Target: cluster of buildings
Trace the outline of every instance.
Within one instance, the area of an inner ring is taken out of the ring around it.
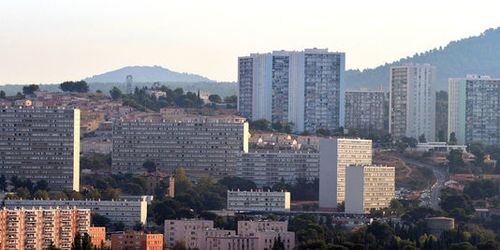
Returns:
[[[286,250],[294,249],[295,245],[295,232],[288,232],[288,222],[284,221],[238,221],[237,230],[225,230],[214,228],[214,222],[207,220],[166,220],[164,224],[165,245],[167,249],[172,249],[178,243],[183,243],[186,248],[193,248],[212,250],[249,249],[272,249],[275,241],[281,240]]]

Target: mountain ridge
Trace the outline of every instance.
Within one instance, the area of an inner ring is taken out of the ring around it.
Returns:
[[[446,46],[433,49],[397,60],[390,63],[386,63],[377,67],[363,70],[356,69],[346,70],[345,79],[347,88],[354,89],[364,88],[373,89],[377,89],[381,84],[387,92],[389,85],[389,70],[391,66],[400,65],[408,63],[428,63],[437,67],[437,77],[436,90],[447,90],[447,79],[454,77],[464,77],[468,74],[472,74],[489,75],[493,77],[500,77],[500,28],[492,28],[486,30],[479,35],[456,40],[449,42]]]
[[[164,82],[213,82],[213,80],[200,75],[189,73],[184,72],[180,73],[160,66],[155,65],[153,66],[126,66],[121,68],[96,75],[82,79],[85,81],[92,83],[110,83],[108,82],[116,83],[125,82],[126,75],[133,75],[133,82],[157,82],[155,81]]]

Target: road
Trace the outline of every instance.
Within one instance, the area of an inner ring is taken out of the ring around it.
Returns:
[[[434,165],[429,164],[421,162],[408,158],[404,157],[406,158],[403,158],[404,161],[416,166],[419,167],[427,168],[432,170],[435,177],[436,177],[436,181],[432,186],[430,189],[430,198],[426,205],[427,205],[434,209],[439,209],[439,200],[440,192],[444,186],[444,184],[448,179],[448,174],[446,168],[434,166]]]

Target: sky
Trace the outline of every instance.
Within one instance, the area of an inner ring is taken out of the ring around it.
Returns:
[[[500,0],[467,1],[463,0],[430,0],[408,1],[384,0],[351,0],[347,1],[329,0],[286,1],[282,0],[198,0],[70,0],[0,0],[0,84],[31,83],[57,83],[68,80],[78,80],[126,66],[139,65],[158,65],[175,71],[199,74],[218,81],[235,81],[237,77],[237,57],[257,52],[269,52],[275,50],[301,50],[305,48],[327,48],[331,51],[341,51],[346,53],[346,68],[370,68],[446,44],[450,41],[479,34],[487,29],[500,26]]]

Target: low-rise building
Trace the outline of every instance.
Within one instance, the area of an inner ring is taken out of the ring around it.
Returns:
[[[8,200],[10,199],[4,201],[4,206],[11,209],[23,207],[36,207],[49,208],[58,206],[59,207],[74,207],[84,209],[90,209],[91,212],[107,217],[112,222],[122,222],[127,226],[133,226],[139,222],[145,225],[147,216],[147,203],[146,196],[142,196],[138,199],[130,200]]]
[[[391,200],[395,198],[395,167],[377,166],[366,165],[364,166],[348,166],[346,169],[346,175],[345,179],[346,184],[345,195],[345,212],[357,214],[369,212],[372,208],[376,210],[389,207]]]
[[[274,243],[277,239],[281,239],[285,247],[285,249],[289,250],[294,249],[295,245],[295,233],[288,231],[288,221],[238,221],[238,236],[249,237],[257,237],[257,249],[272,249]]]
[[[215,228],[213,221],[205,220],[165,220],[164,227],[165,245],[167,249],[172,249],[176,241],[181,241],[185,243],[186,247],[193,248],[197,247],[201,249],[200,247],[204,244],[204,238],[197,232],[204,231]]]
[[[0,210],[0,249],[34,249],[38,250],[45,249],[51,245],[63,250],[69,250],[76,235],[81,234],[88,233],[90,225],[90,212],[88,209],[66,208],[49,208],[45,209],[39,208],[28,208],[10,209],[4,208]]]
[[[114,250],[163,250],[163,234],[148,234],[141,231],[127,231],[122,233],[116,234],[111,235],[111,249]]]
[[[448,144],[445,142],[428,142],[426,143],[418,143],[414,149],[410,148],[409,150],[411,150],[421,152],[431,152],[429,151],[435,152],[439,152],[448,153],[452,150],[461,150],[462,152],[466,152],[467,146],[465,145],[452,145]]]
[[[104,246],[105,245],[106,237],[106,228],[104,227],[89,227],[89,229],[88,233],[91,239],[91,241],[92,245],[96,248],[100,248]]]
[[[265,211],[270,212],[281,212],[290,211],[290,205],[291,197],[290,192],[280,191],[282,192],[277,192],[257,190],[245,191],[235,190],[237,191],[227,190],[227,209],[233,211],[250,211],[261,212]]]

